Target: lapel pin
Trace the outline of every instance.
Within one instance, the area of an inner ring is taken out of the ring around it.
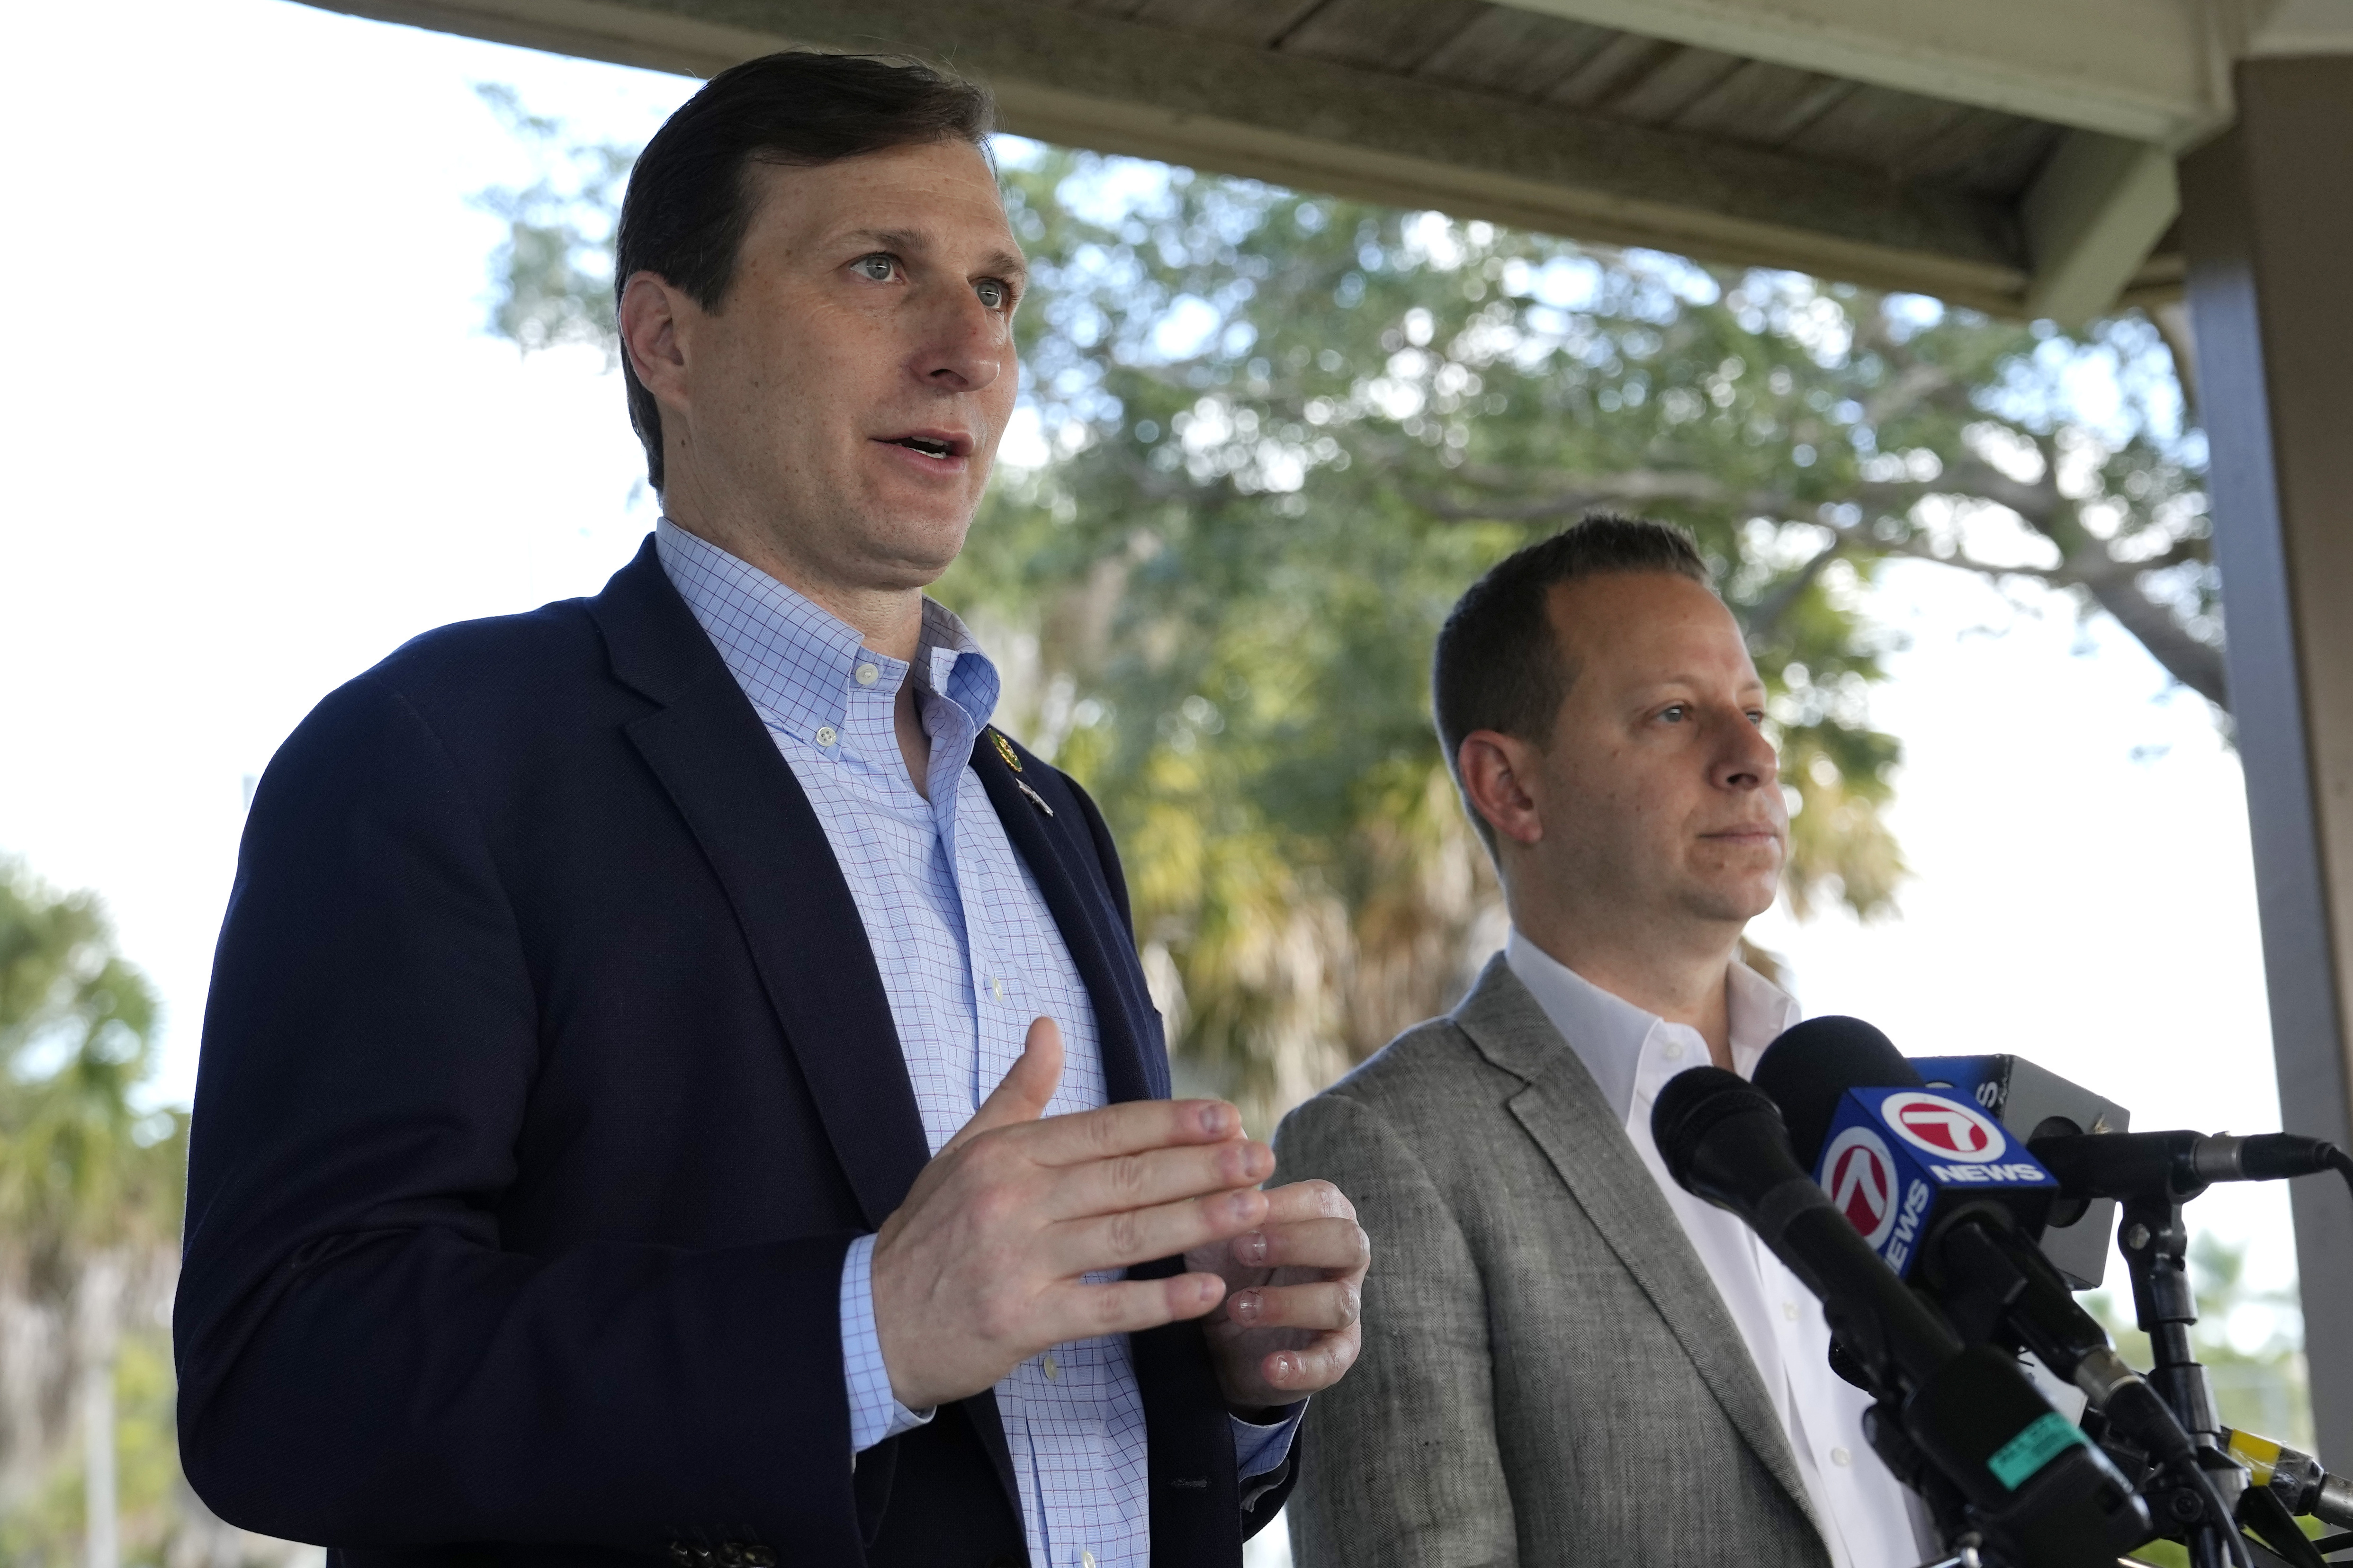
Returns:
[[[1016,779],[1017,787],[1050,818],[1055,815],[1052,807],[1029,784],[1024,781]]]
[[[1012,771],[1018,773],[1024,771],[1021,763],[1011,743],[1005,735],[992,728],[988,732],[1000,757]]]

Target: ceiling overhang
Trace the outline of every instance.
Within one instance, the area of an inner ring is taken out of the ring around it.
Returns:
[[[1409,207],[1926,294],[2000,314],[2084,319],[2120,301],[2154,301],[2179,292],[2181,264],[2160,245],[2177,212],[2173,156],[2229,122],[2230,62],[2263,44],[2263,31],[2233,0],[1514,0],[1511,13],[1471,0],[1363,11],[1362,40],[1347,36],[1354,0],[311,0],[331,10],[699,77],[788,45],[918,55],[946,62],[992,86],[1008,132]],[[1717,115],[1661,120],[1533,92],[1524,68],[1507,89],[1431,55],[1433,26],[1572,31],[1588,51],[1603,29],[1683,48],[1668,68],[1746,74],[1748,100],[1729,84]],[[1810,83],[1878,93],[1883,113],[1969,115],[1968,134],[2031,148],[2035,163],[2007,185],[1925,177],[1758,140],[1754,123],[1727,119],[1768,88],[1789,100]],[[2289,0],[2252,13],[2306,39],[2343,21],[2344,0]]]

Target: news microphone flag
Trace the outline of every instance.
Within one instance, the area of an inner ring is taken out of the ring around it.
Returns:
[[[1817,1183],[1883,1260],[1901,1276],[1910,1276],[1929,1222],[1954,1203],[1993,1197],[2026,1223],[2038,1223],[2059,1186],[2021,1142],[1970,1100],[1947,1092],[1919,1088],[1849,1089],[1842,1098],[1814,1173]]]

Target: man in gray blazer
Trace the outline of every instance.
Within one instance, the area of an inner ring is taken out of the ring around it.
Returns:
[[[1774,900],[1788,834],[1776,755],[1762,730],[1765,693],[1738,630],[1686,535],[1655,523],[1596,518],[1512,556],[1467,592],[1440,634],[1434,670],[1436,722],[1472,819],[1494,856],[1513,927],[1510,942],[1451,1015],[1419,1026],[1285,1121],[1276,1140],[1282,1180],[1324,1176],[1350,1194],[1384,1263],[1364,1286],[1365,1343],[1354,1374],[1312,1410],[1291,1531],[1302,1568],[1742,1564],[1743,1568],[1910,1568],[1923,1556],[1907,1497],[1862,1439],[1863,1395],[1831,1373],[1820,1307],[1733,1216],[1686,1194],[1667,1176],[1648,1132],[1651,1101],[1670,1076],[1709,1062],[1745,1073],[1798,1012],[1788,997],[1737,960],[1744,926]]]

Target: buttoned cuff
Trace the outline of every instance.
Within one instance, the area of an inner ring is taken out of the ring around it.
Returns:
[[[847,1252],[841,1275],[839,1311],[853,1457],[874,1445],[931,1421],[936,1408],[917,1413],[899,1403],[892,1394],[875,1325],[871,1290],[871,1258],[876,1237],[871,1234],[855,1239]],[[1271,1433],[1274,1428],[1240,1427],[1237,1429]]]
[[[1271,1477],[1282,1470],[1308,1403],[1303,1399],[1290,1406],[1288,1415],[1277,1424],[1261,1426],[1229,1415],[1244,1509],[1250,1508],[1267,1489],[1263,1487],[1253,1489],[1247,1483],[1259,1477]]]

